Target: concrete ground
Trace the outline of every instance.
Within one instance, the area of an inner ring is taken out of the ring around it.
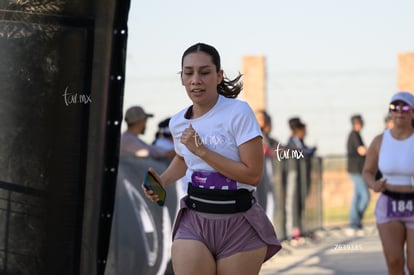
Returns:
[[[305,239],[301,242],[295,243],[284,241],[282,250],[267,262],[263,266],[260,275],[286,274],[287,275],[305,275],[309,274],[320,275],[327,275],[329,274],[342,275],[354,274],[359,275],[387,275],[387,270],[380,240],[375,225],[367,225],[363,231],[352,235],[344,228],[335,228],[317,231],[313,239]]]

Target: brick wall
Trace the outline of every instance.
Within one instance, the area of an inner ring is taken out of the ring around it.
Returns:
[[[266,109],[266,75],[265,60],[265,56],[260,55],[256,56],[244,56],[242,61],[243,63],[243,91],[242,96],[244,100],[248,102],[251,107],[254,111]]]
[[[405,53],[400,53],[398,56],[398,89],[401,90],[409,91],[413,93],[414,93],[414,52],[407,52]]]

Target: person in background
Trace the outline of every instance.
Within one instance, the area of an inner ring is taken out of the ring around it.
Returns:
[[[275,178],[275,170],[274,161],[276,158],[277,150],[283,149],[277,140],[273,138],[270,134],[272,130],[272,123],[270,115],[264,110],[255,111],[255,115],[258,122],[263,135],[263,148],[265,157],[264,164],[264,172],[263,179],[261,183],[257,188],[256,193],[259,205],[260,203],[270,220],[273,221],[274,217],[275,205],[275,196],[276,198],[275,190],[277,187],[277,183],[274,182]]]
[[[236,99],[242,88],[241,75],[232,80],[225,77],[221,65],[219,54],[215,48],[203,43],[198,43],[186,49],[181,60],[181,82],[193,104],[171,117],[170,129],[173,136],[176,155],[168,168],[160,175],[151,169],[162,185],[167,186],[186,176],[188,184],[187,195],[181,201],[181,208],[177,216],[173,230],[172,258],[174,273],[178,275],[226,275],[230,274],[247,275],[258,274],[263,263],[280,250],[281,246],[275,233],[274,228],[263,209],[255,200],[253,194],[263,175],[263,164],[264,160],[262,134],[253,112],[247,103]],[[155,194],[143,187],[143,191],[149,199],[155,202],[158,198]]]
[[[299,178],[299,174],[300,166],[297,160],[292,159],[289,155],[291,154],[291,150],[294,150],[295,145],[289,144],[295,136],[295,130],[302,122],[299,117],[293,117],[288,120],[289,128],[291,132],[286,146],[286,152],[288,155],[288,159],[283,161],[287,171],[284,189],[285,201],[284,199],[285,207],[284,205],[285,215],[285,231],[287,238],[291,240],[291,243],[295,245],[298,242],[302,242],[301,233],[301,217],[302,203],[300,199],[299,192],[300,185]]]
[[[414,160],[414,129],[412,122],[414,115],[414,95],[409,92],[402,91],[394,94],[390,101],[389,110],[391,114],[394,126],[375,137],[369,147],[363,171],[363,177],[370,188],[375,192],[381,192],[376,203],[375,210],[376,221],[388,269],[388,274],[405,274],[404,267],[406,262],[409,275],[414,275]],[[383,178],[376,180],[374,176],[379,168],[383,172]],[[406,246],[406,253],[403,251]]]
[[[302,150],[304,154],[302,155],[309,157],[313,157],[317,149],[317,147],[310,147],[305,144],[304,139],[305,138],[307,133],[306,126],[302,121],[295,121],[294,123],[290,122],[292,133],[292,134],[288,141],[287,146],[289,148],[297,149]]]
[[[171,132],[169,128],[169,123],[171,118],[170,117],[165,119],[158,124],[158,129],[155,135],[155,138],[153,142],[153,146],[154,145],[167,150],[173,150],[175,155],[174,145],[174,141]],[[177,180],[176,188],[177,194],[177,195],[179,199],[185,196],[187,190],[188,182],[185,181],[185,176],[181,179]],[[161,161],[168,165],[171,161],[173,159],[168,159]]]
[[[289,140],[293,135],[294,137],[294,130],[297,126],[298,124],[302,123],[301,119],[298,117],[293,117],[288,120],[289,130],[290,128],[290,133]]]
[[[120,148],[120,155],[132,155],[138,157],[148,157],[163,160],[168,159],[172,159],[175,154],[174,150],[170,150],[154,145],[150,145],[145,142],[139,138],[139,135],[145,134],[147,119],[154,116],[153,114],[149,114],[145,112],[143,108],[139,106],[133,106],[126,111],[125,117],[125,121],[127,124],[127,130],[121,135]]]
[[[363,141],[360,133],[364,125],[363,120],[361,115],[357,114],[351,117],[351,121],[352,129],[347,140],[347,170],[350,176],[354,186],[354,194],[351,202],[349,218],[350,218],[350,222],[349,227],[346,232],[349,235],[363,235],[363,226],[362,221],[370,199],[370,194],[367,186],[362,176],[362,171],[364,164],[367,149]]]
[[[256,118],[258,122],[263,134],[264,152],[266,156],[273,157],[275,154],[275,150],[278,148],[279,142],[271,136],[270,135],[270,134],[272,130],[272,123],[270,115],[264,110],[260,110],[255,112]]]
[[[169,150],[174,150],[174,145],[173,140],[169,127],[170,118],[166,118],[158,124],[158,129],[155,135],[154,142],[153,140],[153,145]]]
[[[310,181],[311,159],[314,156],[317,149],[316,147],[310,147],[305,144],[304,140],[306,136],[306,125],[297,116],[288,120],[291,131],[291,135],[287,143],[286,147],[289,153],[287,181],[285,190],[286,190],[285,206],[286,220],[286,232],[292,236],[292,244],[302,243],[305,240],[301,237],[302,233],[302,217],[305,206],[305,201],[310,189],[311,179]],[[292,153],[294,152],[301,152],[299,153]]]

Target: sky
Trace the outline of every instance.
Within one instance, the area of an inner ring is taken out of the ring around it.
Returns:
[[[148,111],[156,115],[149,123],[144,139],[150,141],[155,133],[156,124],[167,116],[172,115],[190,104],[180,83],[179,76],[181,56],[183,51],[194,43],[203,42],[215,46],[220,52],[224,71],[230,78],[242,70],[242,57],[248,55],[264,55],[266,59],[268,107],[274,122],[273,135],[285,141],[289,134],[286,123],[289,116],[298,115],[303,116],[308,128],[309,143],[318,143],[321,154],[342,154],[345,148],[342,144],[335,149],[334,143],[345,142],[339,139],[349,131],[348,118],[353,112],[366,112],[367,121],[373,126],[366,126],[366,144],[382,129],[382,122],[388,99],[397,89],[397,55],[401,52],[414,52],[414,1],[410,0],[340,0],[255,0],[219,0],[201,1],[177,0],[173,1],[161,0],[143,1],[133,0],[129,14],[126,83],[124,109],[134,105],[141,105]],[[342,128],[334,129],[333,138],[327,140],[326,124],[338,124]],[[332,118],[342,121],[337,123]]]

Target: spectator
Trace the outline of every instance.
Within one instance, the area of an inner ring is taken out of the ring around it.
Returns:
[[[173,151],[175,156],[175,154],[173,140],[173,138],[169,128],[169,124],[170,118],[166,118],[158,124],[158,129],[155,135],[155,138],[152,144],[155,146],[162,148],[169,151]],[[162,161],[168,164],[171,162],[172,158],[170,159],[163,159],[159,160]]]
[[[169,128],[169,124],[170,118],[167,118],[159,123],[158,125],[158,129],[155,135],[155,138],[153,142],[153,145],[169,150],[174,150],[174,145],[172,136]]]
[[[352,129],[348,137],[347,144],[347,170],[351,178],[354,185],[354,192],[351,204],[349,217],[350,219],[350,224],[348,230],[346,231],[348,235],[352,235],[362,233],[361,229],[363,229],[362,220],[370,199],[370,196],[368,188],[362,176],[362,171],[367,151],[361,136],[360,132],[364,126],[362,116],[358,114],[351,117]]]
[[[295,120],[291,121],[290,122],[292,132],[292,136],[289,138],[287,146],[289,148],[297,149],[302,150],[304,154],[302,155],[310,157],[314,156],[315,153],[317,149],[316,147],[310,147],[305,144],[304,139],[305,138],[307,133],[306,130],[306,126],[303,122]]]
[[[273,157],[275,153],[275,151],[278,147],[279,142],[277,140],[270,136],[270,134],[272,130],[272,123],[270,115],[264,110],[260,110],[255,113],[255,114],[263,135],[264,151],[267,156]]]
[[[301,123],[302,123],[300,118],[298,117],[293,117],[288,120],[289,127],[291,131],[291,135],[293,135],[293,131],[296,126]]]
[[[273,162],[276,156],[277,150],[280,150],[281,148],[278,141],[272,137],[270,135],[272,128],[272,124],[270,115],[264,110],[255,111],[255,115],[263,135],[263,146],[265,158],[264,163],[264,173],[263,178],[261,184],[257,188],[256,194],[259,202],[265,210],[267,215],[272,222],[274,218],[275,199],[275,185],[274,178],[275,168]]]
[[[311,167],[310,158],[316,153],[316,147],[309,147],[305,144],[304,139],[306,136],[306,125],[297,117],[295,117],[288,120],[291,131],[291,135],[287,143],[288,153],[289,158],[287,167],[288,172],[286,182],[286,198],[285,202],[286,224],[286,232],[294,238],[294,243],[304,241],[300,237],[302,230],[302,213],[305,207],[305,200],[310,188],[310,173]]]
[[[138,136],[145,133],[146,128],[147,118],[153,117],[153,114],[149,114],[144,111],[142,107],[138,106],[130,107],[126,112],[125,117],[125,121],[127,124],[127,130],[121,135],[120,150],[121,155],[133,155],[139,157],[150,157],[156,159],[172,159],[175,154],[174,150],[168,150],[158,146],[154,145],[150,145],[141,140]]]

